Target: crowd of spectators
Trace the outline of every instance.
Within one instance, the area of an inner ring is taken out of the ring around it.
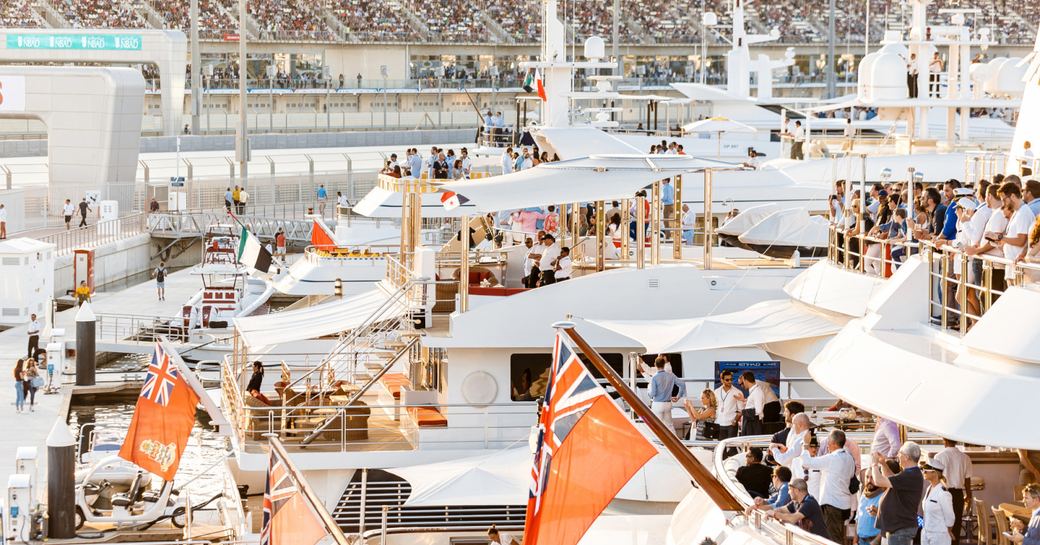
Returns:
[[[250,3],[250,13],[264,39],[341,40],[335,21],[343,24],[348,41],[414,41],[429,39],[451,43],[489,43],[505,39],[519,43],[535,43],[540,37],[541,14],[538,6],[494,0],[466,3],[438,0],[420,3],[413,0],[391,0],[383,3],[370,0],[258,0]],[[625,43],[699,43],[705,38],[710,45],[724,44],[716,32],[700,26],[701,12],[714,11],[722,28],[731,22],[729,0],[679,0],[621,0],[620,39]],[[780,43],[819,43],[827,40],[828,11],[826,2],[805,3],[794,0],[773,0],[748,4],[746,11],[749,32],[766,32],[777,28]],[[984,0],[968,6],[981,12],[968,15],[968,24],[974,29],[988,28],[993,41],[1003,44],[1030,44],[1034,39],[1040,15],[1040,5],[1032,0]],[[884,0],[862,0],[840,4],[834,15],[838,43],[861,44],[869,27],[871,42],[879,41],[887,26],[900,27],[908,22],[909,12]],[[111,0],[51,0],[60,13],[76,28],[141,28],[150,24],[131,5]],[[591,0],[571,0],[559,2],[560,16],[569,29],[568,38],[580,42],[593,34],[609,39],[612,34],[612,11],[609,4]],[[231,0],[200,0],[204,37],[215,37],[237,29]],[[151,0],[165,27],[188,29],[188,0]],[[0,4],[0,21],[9,26],[31,27],[40,26],[28,7],[28,0],[14,0]],[[938,13],[941,8],[964,8],[963,0],[939,0],[928,9],[930,24],[947,24],[949,15]]]
[[[42,26],[39,19],[35,16],[30,7],[29,0],[6,0],[0,3],[0,27],[13,28],[37,28]]]
[[[257,22],[263,39],[298,39],[330,41],[338,39],[337,35],[329,26],[325,18],[324,3],[313,0],[251,0],[249,4],[250,13]]]
[[[935,185],[915,182],[911,199],[909,183],[872,184],[865,199],[858,190],[849,191],[843,182],[835,183],[835,193],[831,195],[831,221],[839,228],[839,244],[849,246],[851,264],[875,275],[886,275],[899,266],[915,248],[907,243],[910,239],[963,253],[968,258],[967,279],[961,278],[963,272],[959,266],[950,267],[946,281],[938,282],[938,293],[933,293],[932,318],[941,321],[944,311],[951,324],[959,324],[963,312],[969,327],[982,313],[987,300],[974,285],[992,289],[992,300],[999,298],[1001,293],[1017,281],[1009,271],[1013,264],[1030,264],[1023,272],[1024,281],[1040,281],[1035,265],[1040,263],[1040,182],[1031,176],[1037,164],[1028,143],[1016,173],[1005,176],[998,174],[991,180],[982,179],[972,188],[954,179]],[[991,260],[992,270],[987,281],[983,259]],[[866,235],[862,242],[857,236]]]
[[[203,39],[210,38],[219,38],[228,33],[234,33],[238,31],[238,22],[225,10],[219,4],[219,0],[199,0],[199,21],[200,35]],[[181,29],[187,31],[190,27],[190,3],[182,0],[153,0],[152,6],[163,19],[163,27],[171,29]]]
[[[147,24],[140,14],[129,5],[116,0],[66,0],[62,2],[55,2],[55,6],[73,28],[145,28]]]
[[[418,39],[419,35],[416,30],[403,15],[403,8],[396,2],[375,2],[368,0],[333,0],[330,9],[337,18],[348,30],[350,39],[356,41],[413,41]]]

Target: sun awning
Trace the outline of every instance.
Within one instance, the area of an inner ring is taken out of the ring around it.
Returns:
[[[353,211],[363,216],[373,218],[389,218],[400,219],[402,215],[402,193],[376,186],[358,202]],[[440,200],[441,193],[422,193],[422,216],[427,218],[446,217],[454,217],[466,213],[471,214],[475,213],[475,207],[470,203],[464,204],[454,210],[446,210]]]
[[[536,167],[509,174],[484,179],[453,182],[442,185],[441,189],[461,194],[477,209],[485,213],[543,205],[547,203],[573,203],[616,200],[632,197],[636,191],[659,180],[686,173],[701,172],[709,168],[726,170],[739,169],[739,164],[681,155],[653,155],[626,154],[622,155],[594,155],[583,158],[541,164]]]
[[[825,336],[837,333],[848,319],[821,313],[795,301],[785,299],[768,301],[753,305],[742,311],[700,318],[668,320],[588,320],[588,322],[633,339],[643,345],[648,353],[665,353],[757,345],[768,343]]]
[[[404,506],[508,505],[519,505],[526,501],[529,489],[531,454],[526,445],[519,448],[511,448],[485,456],[455,460],[445,462],[390,469],[388,471],[406,479],[411,486],[411,492]]]
[[[375,288],[359,295],[300,309],[257,316],[234,318],[233,322],[237,333],[249,348],[256,348],[332,335],[361,326],[378,312],[380,320],[388,320],[406,314],[407,308],[393,299],[390,291],[380,283]]]

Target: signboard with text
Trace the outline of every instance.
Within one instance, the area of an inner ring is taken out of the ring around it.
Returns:
[[[6,37],[5,44],[7,49],[30,50],[84,50],[107,51],[138,51],[142,49],[142,36],[137,34],[78,34],[8,33]]]
[[[738,388],[747,396],[747,392],[739,387],[738,383],[740,375],[747,371],[753,372],[757,381],[764,381],[770,384],[779,398],[780,392],[780,361],[715,361],[714,379],[716,388],[721,387],[720,373],[727,370],[733,372],[733,386]]]
[[[24,112],[26,108],[26,81],[24,76],[4,75],[0,75],[0,113],[7,112]]]

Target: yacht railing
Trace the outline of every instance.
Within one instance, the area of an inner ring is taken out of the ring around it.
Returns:
[[[1007,152],[981,151],[974,152],[968,151],[965,155],[965,166],[964,183],[975,188],[981,179],[993,180],[995,174],[1004,174],[1007,168],[1008,156]]]
[[[887,278],[896,270],[910,253],[917,253],[919,244],[906,238],[892,239],[859,233],[853,235],[833,224],[829,227],[828,260],[845,269]]]
[[[306,449],[319,452],[411,451],[421,449],[500,449],[527,438],[536,414],[534,401],[482,405],[391,402],[387,393],[370,392],[350,406],[346,405],[350,396],[337,394],[320,395],[330,403],[319,403],[317,396],[307,404],[279,404],[266,406],[259,403],[246,405],[241,385],[229,372],[223,371],[223,399],[238,445],[244,449],[259,452],[266,447],[268,434],[276,435],[289,450]]]
[[[829,261],[846,269],[881,277],[889,277],[910,254],[920,254],[929,271],[929,316],[943,329],[965,334],[1010,286],[1022,286],[1040,281],[1040,263],[1029,261],[1014,261],[988,254],[970,255],[961,248],[952,244],[937,245],[929,241],[890,240],[859,234],[851,237],[832,225],[828,250]]]
[[[70,255],[75,249],[86,249],[95,248],[103,244],[119,241],[147,232],[146,223],[147,214],[137,212],[115,219],[100,221],[82,228],[77,228],[39,237],[36,240],[55,244],[55,256]],[[79,223],[78,216],[74,216],[73,222]]]

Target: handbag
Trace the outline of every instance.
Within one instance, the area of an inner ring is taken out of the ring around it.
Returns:
[[[703,422],[702,435],[704,439],[719,439],[721,430],[720,425],[714,422]]]
[[[46,384],[42,376],[36,375],[31,380],[31,384],[32,388],[37,389],[41,388]]]

